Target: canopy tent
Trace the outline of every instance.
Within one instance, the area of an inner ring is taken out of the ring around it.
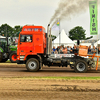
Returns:
[[[95,43],[94,42],[94,46],[98,46],[96,45],[100,44],[100,40],[98,41]]]
[[[52,45],[58,46],[60,45],[58,44],[68,46],[73,46],[75,44],[65,33],[64,29],[63,29],[60,34],[61,35],[57,35],[59,36],[52,42],[54,44]]]
[[[0,35],[0,38],[7,38],[5,37]]]

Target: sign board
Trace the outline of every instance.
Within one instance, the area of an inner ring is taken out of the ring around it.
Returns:
[[[98,33],[98,29],[97,16],[97,1],[96,0],[94,1],[89,1],[90,15],[90,35],[97,35]]]
[[[59,58],[66,57],[71,57],[75,54],[55,54],[55,58]]]

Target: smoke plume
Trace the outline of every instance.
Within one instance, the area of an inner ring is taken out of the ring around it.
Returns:
[[[66,17],[72,18],[71,17],[84,12],[88,9],[89,9],[89,1],[93,1],[91,0],[60,0],[60,2],[57,9],[56,9],[54,14],[51,19],[50,22],[51,23],[55,20],[54,24],[58,18],[59,19],[61,20],[65,18]],[[100,4],[100,0],[98,0],[98,4]]]

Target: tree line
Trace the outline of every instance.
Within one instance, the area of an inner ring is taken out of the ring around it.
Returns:
[[[9,26],[11,25],[6,24],[2,24],[0,27],[0,35],[5,36],[6,38],[6,33],[8,37],[18,37],[20,32],[21,32],[23,26],[17,25],[13,27]],[[51,34],[52,40],[52,41],[57,37],[53,35],[52,36]]]
[[[20,32],[21,31],[23,26],[18,25],[13,27],[9,26],[11,25],[6,24],[2,24],[0,27],[0,35],[5,36],[6,36],[6,33],[8,37],[18,37]],[[86,38],[86,36],[85,31],[87,31],[82,28],[84,27],[78,26],[75,27],[69,31],[69,38],[72,40],[86,40],[91,38],[94,36],[91,36]],[[52,40],[52,42],[55,38],[56,40],[56,36],[52,35],[51,34]]]
[[[0,27],[0,35],[5,36],[6,36],[6,33],[8,37],[18,37],[19,33],[22,29],[22,26],[19,25],[12,27],[10,25],[6,24],[2,24]]]

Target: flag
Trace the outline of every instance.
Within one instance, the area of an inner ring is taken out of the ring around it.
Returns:
[[[59,26],[60,27],[59,25],[59,21],[57,21],[52,28],[52,30],[60,30]]]
[[[18,43],[18,39],[15,39],[15,43]]]
[[[97,35],[98,33],[98,28],[97,15],[97,0],[93,1],[89,1],[89,5],[90,13],[90,35]]]

